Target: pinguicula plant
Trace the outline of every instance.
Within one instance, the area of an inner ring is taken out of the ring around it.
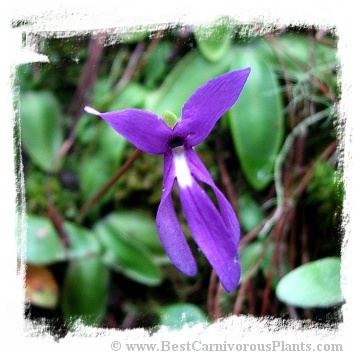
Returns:
[[[101,117],[115,130],[142,151],[156,155],[164,154],[164,170],[162,195],[156,218],[157,230],[162,244],[168,256],[177,268],[188,276],[194,276],[197,272],[197,264],[185,237],[174,208],[172,197],[172,191],[176,181],[183,212],[192,236],[200,249],[212,266],[219,278],[225,290],[229,293],[237,287],[240,279],[241,269],[239,260],[238,247],[240,236],[240,227],[235,213],[231,205],[220,190],[215,184],[210,174],[193,149],[209,135],[217,122],[236,102],[245,84],[250,73],[250,68],[228,72],[210,80],[195,91],[184,105],[180,119],[167,110],[161,117],[145,110],[131,108],[117,111],[102,113],[88,106],[84,108],[86,112]],[[217,199],[219,211],[198,182],[199,181],[211,187]]]

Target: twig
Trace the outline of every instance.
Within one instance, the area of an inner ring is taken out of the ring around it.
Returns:
[[[249,279],[246,284],[247,285],[248,299],[249,306],[249,310],[253,316],[256,316],[256,310],[255,297],[253,291],[253,285],[251,280]]]
[[[263,228],[266,223],[272,218],[276,210],[276,209],[266,218],[257,226],[251,231],[242,238],[239,244],[239,248],[243,247],[245,245],[254,239],[259,233]]]
[[[144,66],[152,53],[159,42],[161,38],[164,31],[162,30],[158,30],[155,34],[154,38],[153,39],[148,46],[146,51],[144,55],[139,62],[136,69],[136,72],[140,72],[141,70]]]
[[[275,49],[275,42],[273,41],[273,37],[270,33],[264,36],[267,39],[270,46],[272,50],[280,64],[285,80],[287,97],[290,104],[290,111],[291,128],[293,129],[296,125],[296,114],[294,106],[291,103],[293,102],[292,85],[286,66],[284,61],[282,58]]]
[[[214,306],[215,306],[214,299],[214,292],[216,287],[217,281],[217,276],[213,268],[211,272],[210,279],[208,289],[207,306],[208,310],[208,314],[210,317],[210,318],[214,320],[215,319],[215,315]]]
[[[220,306],[221,296],[224,290],[224,289],[221,283],[219,282],[217,286],[217,289],[214,301],[214,318],[215,320],[220,318],[221,316],[221,311]]]
[[[336,44],[335,42],[331,40],[326,38],[325,36],[326,36],[327,31],[321,29],[317,31],[316,36],[316,40],[324,45],[331,47],[336,48]]]
[[[336,97],[333,94],[325,84],[310,72],[310,68],[302,62],[295,57],[289,54],[286,48],[281,42],[276,39],[275,39],[273,35],[269,34],[268,37],[269,40],[274,42],[276,46],[282,50],[302,69],[306,72],[307,72],[310,78],[331,102],[334,105],[337,101]]]
[[[59,236],[61,243],[64,248],[64,249],[68,249],[70,246],[70,241],[67,233],[63,226],[64,219],[63,218],[57,210],[54,205],[51,199],[49,199],[48,206],[48,216],[50,219],[53,225]]]
[[[306,222],[304,212],[302,212],[301,222],[302,228],[301,235],[301,263],[304,264],[309,262],[309,255],[307,250],[308,244],[308,235]]]
[[[88,57],[84,67],[79,86],[78,86],[68,110],[72,114],[74,118],[73,124],[70,129],[70,133],[72,133],[77,123],[83,112],[83,108],[86,100],[86,94],[91,90],[95,83],[97,79],[97,71],[99,63],[103,53],[106,36],[106,32],[100,32],[97,34],[93,34],[91,37],[88,50]]]
[[[335,108],[327,108],[322,111],[310,116],[297,125],[287,137],[281,150],[275,160],[274,177],[276,193],[277,204],[277,208],[273,216],[268,221],[263,228],[260,233],[262,235],[267,235],[270,230],[275,223],[281,216],[285,205],[284,198],[284,188],[282,184],[282,166],[285,159],[289,151],[292,146],[294,139],[298,136],[308,127],[318,122],[326,117],[331,115],[334,109]]]
[[[241,311],[243,302],[245,297],[245,293],[247,288],[247,283],[254,273],[259,266],[259,264],[265,253],[271,241],[271,237],[269,237],[265,242],[265,243],[260,253],[253,264],[248,271],[244,280],[241,284],[236,301],[234,307],[234,312],[232,312],[236,315],[239,315]]]
[[[100,200],[103,195],[114,185],[117,181],[132,165],[135,161],[142,153],[142,151],[138,149],[136,149],[132,155],[122,166],[111,178],[87,203],[85,203],[78,213],[76,220],[76,221],[80,222],[93,205]]]
[[[296,250],[297,230],[297,225],[295,217],[296,210],[292,210],[291,223],[291,231],[290,244],[289,255],[288,259],[290,263],[290,267],[292,271],[296,266]]]
[[[117,96],[119,92],[123,90],[130,80],[141,71],[160,39],[163,31],[161,30],[156,32],[154,39],[150,43],[145,54],[143,56],[144,46],[145,46],[144,42],[138,42],[133,52],[127,65],[126,69],[121,78],[116,85],[112,93],[108,99],[101,105],[102,109],[105,110],[105,107]]]
[[[270,302],[271,284],[273,271],[272,266],[278,266],[279,254],[279,245],[281,241],[282,235],[282,230],[284,227],[284,223],[290,211],[283,212],[281,219],[277,223],[275,230],[275,246],[273,251],[272,260],[268,273],[266,282],[266,286],[264,292],[262,302],[261,316],[265,316],[267,312]]]
[[[117,95],[127,84],[130,81],[134,74],[138,65],[139,59],[140,59],[143,52],[145,46],[144,42],[138,42],[131,56],[125,71],[121,78],[114,89],[112,96],[117,96]]]
[[[298,316],[296,308],[290,305],[287,305],[287,307],[289,314],[291,318],[291,319],[298,320],[299,317]]]

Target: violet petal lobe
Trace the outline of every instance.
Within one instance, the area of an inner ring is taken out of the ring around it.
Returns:
[[[175,170],[171,153],[166,153],[164,161],[164,177],[163,192],[156,219],[158,234],[162,244],[168,256],[175,266],[186,275],[191,276],[195,275],[198,269],[197,265],[183,232],[175,211],[171,195],[175,181]]]
[[[174,128],[175,134],[183,138],[187,138],[187,146],[194,146],[198,144],[206,138],[212,130],[216,123],[226,111],[228,111],[236,102],[245,84],[250,72],[250,68],[246,68],[241,70],[232,71],[219,76],[207,82],[196,90],[190,97],[185,104],[182,110],[182,115],[181,119]]]
[[[101,113],[90,107],[84,107],[85,111],[91,114],[98,115],[103,119],[117,132],[138,148],[141,150],[151,154],[164,154],[168,149],[168,144],[172,137],[172,131],[160,117],[146,110],[134,109],[135,108],[111,112]]]
[[[188,149],[186,153],[193,175],[196,179],[209,185],[213,190],[218,202],[222,218],[229,231],[232,236],[237,247],[240,239],[240,226],[233,208],[230,203],[219,189],[215,184],[210,174],[198,156],[193,149]]]
[[[216,272],[223,286],[228,293],[236,288],[240,279],[240,264],[238,258],[237,248],[231,236],[218,211],[206,193],[194,178],[191,185],[182,187],[178,183],[180,199],[185,217],[192,235],[195,241]]]

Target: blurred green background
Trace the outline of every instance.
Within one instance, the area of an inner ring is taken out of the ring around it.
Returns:
[[[90,35],[65,38],[51,38],[32,33],[42,53],[48,56],[50,63],[34,63],[18,66],[16,84],[19,91],[18,110],[19,116],[15,134],[17,149],[16,161],[18,178],[24,177],[24,192],[19,192],[19,201],[26,198],[26,216],[19,208],[19,220],[26,220],[27,242],[18,244],[18,259],[26,265],[26,317],[32,319],[45,318],[53,333],[63,336],[79,317],[84,324],[114,328],[157,327],[163,325],[178,329],[185,323],[212,323],[215,319],[233,314],[266,315],[328,323],[340,321],[343,299],[340,288],[341,211],[344,194],[337,149],[336,106],[339,96],[337,72],[337,39],[334,33],[315,28],[289,28],[268,32],[256,26],[242,26],[227,18],[220,18],[212,25],[168,28],[164,30],[116,34],[101,32]],[[166,257],[156,232],[155,217],[162,190],[163,158],[139,152],[99,118],[85,114],[82,108],[88,104],[101,111],[119,110],[130,107],[146,109],[161,115],[167,109],[179,115],[186,99],[206,81],[228,71],[251,66],[252,72],[238,101],[220,120],[209,137],[195,149],[235,209],[242,227],[240,251],[242,278],[238,288],[229,295],[224,292],[205,258],[194,245],[179,207],[178,213],[199,266],[196,277],[188,277],[179,272]]]

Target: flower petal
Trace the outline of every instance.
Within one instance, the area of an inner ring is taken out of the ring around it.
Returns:
[[[240,278],[240,264],[238,258],[237,248],[231,236],[218,211],[204,190],[200,186],[194,179],[192,185],[183,187],[179,186],[179,194],[184,213],[190,230],[195,241],[214,269],[225,289],[228,293],[235,289],[239,282]]]
[[[165,156],[164,169],[164,177],[163,192],[156,219],[158,234],[162,244],[169,258],[177,268],[185,274],[191,276],[197,274],[197,265],[190,248],[187,242],[179,222],[175,211],[171,195],[175,181],[175,170],[171,153],[167,153]]]
[[[164,154],[168,149],[168,144],[172,137],[172,131],[160,117],[148,111],[137,109],[128,109],[111,112],[101,113],[92,108],[86,106],[84,110],[90,114],[98,115],[106,121],[110,126],[134,145],[141,150],[151,154]]]
[[[232,71],[217,77],[209,81],[196,90],[186,102],[182,110],[182,118],[176,125],[174,129],[175,134],[183,138],[187,138],[186,142],[188,146],[194,146],[198,144],[206,138],[212,130],[216,123],[226,111],[228,111],[236,102],[245,84],[250,72],[250,68],[246,68],[242,70]]]
[[[211,176],[206,168],[193,149],[191,149],[186,151],[186,155],[193,175],[196,179],[205,183],[210,186],[213,190],[216,196],[219,206],[222,218],[233,238],[234,243],[238,246],[240,238],[240,226],[233,208],[230,203],[219,189],[215,184]]]

